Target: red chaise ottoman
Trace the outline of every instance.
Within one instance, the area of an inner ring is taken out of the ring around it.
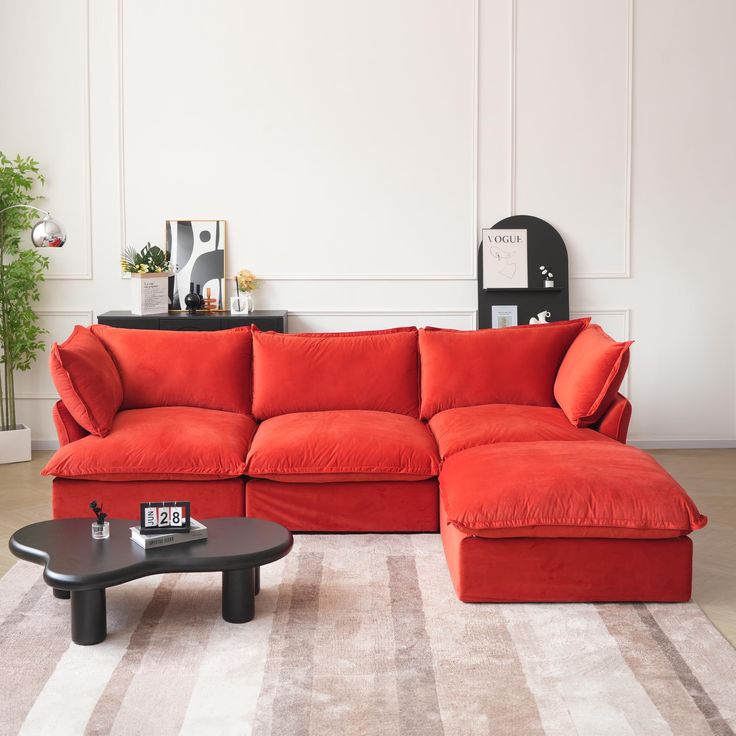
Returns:
[[[470,602],[581,601],[684,601],[690,599],[692,546],[687,534],[707,524],[683,488],[644,451],[612,441],[547,441],[485,445],[459,452],[446,459],[440,475],[441,532],[449,569],[459,599]]]

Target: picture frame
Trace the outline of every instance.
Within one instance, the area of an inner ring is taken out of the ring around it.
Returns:
[[[527,229],[496,229],[482,229],[483,271],[483,289],[526,289],[529,285],[528,278]]]
[[[518,305],[492,305],[491,313],[492,311],[491,328],[501,328],[518,326]]]
[[[184,297],[199,285],[201,294],[206,297],[208,287],[211,294],[217,301],[214,311],[225,311],[227,307],[225,290],[226,236],[226,221],[207,219],[167,219],[165,225],[165,248],[169,255],[175,273],[169,280],[169,311],[185,311]]]

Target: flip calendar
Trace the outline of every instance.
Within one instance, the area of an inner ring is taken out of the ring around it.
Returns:
[[[140,534],[159,534],[165,532],[190,532],[190,502],[165,501],[163,502],[148,502],[140,504]]]

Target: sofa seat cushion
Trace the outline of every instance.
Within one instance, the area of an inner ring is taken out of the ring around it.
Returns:
[[[490,404],[450,409],[434,415],[428,424],[438,443],[441,457],[445,458],[463,450],[480,445],[509,442],[550,441],[612,441],[595,430],[574,428],[560,408],[501,404]]]
[[[249,476],[288,482],[336,482],[374,480],[379,481],[400,480],[409,481],[426,479],[438,474],[439,459],[435,442],[428,428],[418,420],[404,415],[377,411],[357,410],[340,410],[286,414],[271,418],[260,424],[248,454],[246,471]]]
[[[60,448],[42,471],[42,475],[106,481],[224,479],[244,475],[245,459],[255,428],[255,420],[244,414],[189,407],[160,407],[121,411],[115,417],[110,434],[103,438],[90,435]]]
[[[653,458],[641,450],[610,441],[557,442],[556,441],[486,445],[459,452],[445,460],[440,477],[441,499],[449,522],[466,533],[484,537],[591,537],[652,539],[685,535],[707,523],[685,491]]]

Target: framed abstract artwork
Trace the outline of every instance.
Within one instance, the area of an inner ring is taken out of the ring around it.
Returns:
[[[167,220],[165,237],[166,249],[169,254],[174,272],[169,284],[169,309],[174,310],[185,310],[184,297],[192,291],[197,291],[205,297],[209,293],[217,302],[216,309],[225,309],[225,220]]]

